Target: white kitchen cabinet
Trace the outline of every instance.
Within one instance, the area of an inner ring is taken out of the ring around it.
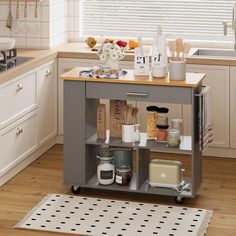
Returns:
[[[235,66],[231,66],[230,69],[230,148],[236,148],[236,68]]]
[[[211,90],[212,105],[213,119],[214,125],[213,136],[214,140],[212,144],[210,144],[211,147],[215,147],[230,148],[230,126],[229,122],[230,102],[230,97],[229,93],[230,85],[230,77],[229,66],[205,65],[196,65],[190,64],[186,66],[188,72],[195,72],[206,73],[206,77],[203,81],[203,85],[210,86]],[[191,106],[183,106],[183,113],[185,132],[188,136],[191,132],[190,127],[191,127],[190,112]],[[231,72],[236,74],[236,68],[235,72]]]
[[[0,131],[0,150],[1,154],[0,163],[0,177],[6,173],[26,158],[30,154],[36,149],[37,145],[37,134],[36,130],[37,124],[37,114],[35,110],[22,118],[18,120],[4,129]]]
[[[12,80],[6,82],[0,85],[0,106],[1,110],[0,117],[0,185],[1,186],[50,148],[56,143],[57,127],[57,63],[56,60],[47,63],[24,74]]]
[[[39,145],[45,144],[49,140],[57,135],[57,78],[56,61],[53,61],[39,68],[38,75],[38,94],[39,98],[38,105],[38,129]]]
[[[0,87],[0,129],[5,127],[17,119],[21,117],[31,111],[37,108],[37,78],[36,69],[28,73],[2,84]]]

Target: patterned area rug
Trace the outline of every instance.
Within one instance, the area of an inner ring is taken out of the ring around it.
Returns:
[[[162,236],[200,236],[204,235],[212,216],[213,212],[209,210],[203,209],[181,207],[135,202],[130,202],[106,199],[66,195],[52,194],[47,196],[32,209],[15,227],[19,228],[67,233],[98,236],[136,236],[140,235],[145,236],[157,235]]]

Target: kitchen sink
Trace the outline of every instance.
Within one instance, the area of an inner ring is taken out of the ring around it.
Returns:
[[[236,51],[231,50],[219,49],[198,49],[191,55],[194,56],[202,56],[206,57],[204,56],[213,57],[236,57]]]

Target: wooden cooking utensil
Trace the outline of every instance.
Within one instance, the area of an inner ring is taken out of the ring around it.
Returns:
[[[137,123],[137,114],[139,110],[137,107],[134,107],[132,110],[132,122],[133,124]]]
[[[191,45],[187,43],[184,43],[183,47],[184,46],[182,57],[182,60],[187,57],[188,54],[191,48]]]
[[[177,39],[176,40],[176,60],[180,60],[180,54],[183,50],[183,39],[181,38]]]
[[[169,44],[169,48],[170,52],[171,60],[175,60],[176,45],[176,42],[174,41],[170,41]]]
[[[132,105],[130,104],[128,104],[128,108],[127,121],[128,124],[132,124]]]

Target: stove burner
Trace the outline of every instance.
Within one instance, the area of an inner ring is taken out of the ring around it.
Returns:
[[[1,51],[2,57],[0,57],[0,67],[3,67],[3,70],[7,70],[8,68],[15,67],[16,63],[16,57],[17,51],[16,53],[16,48],[6,51]]]

